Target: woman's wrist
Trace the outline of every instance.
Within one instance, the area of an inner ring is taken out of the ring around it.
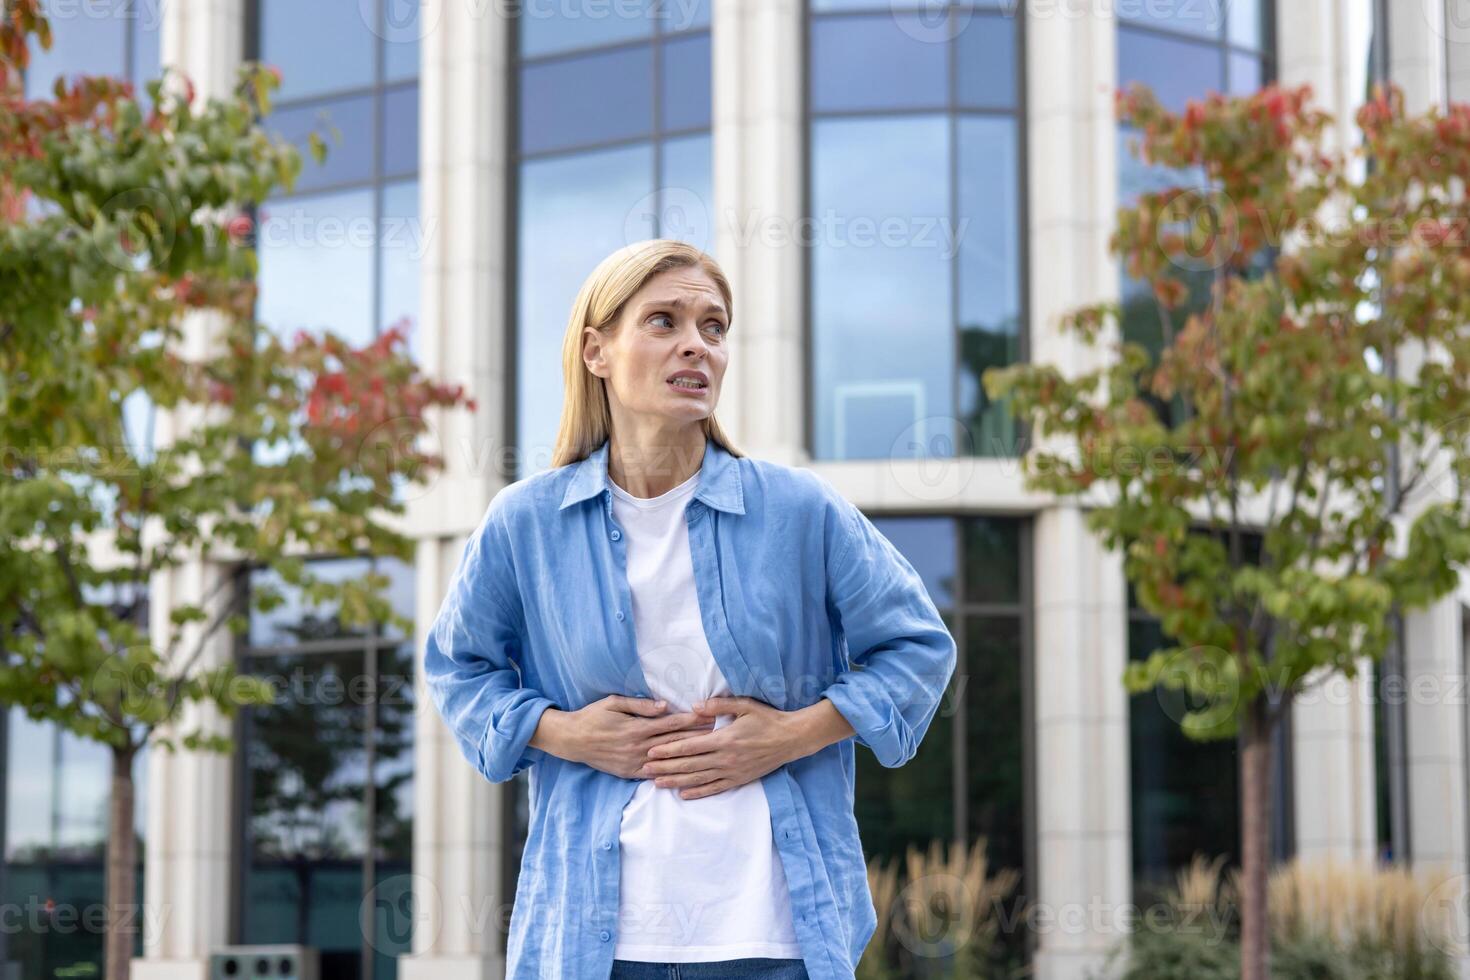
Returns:
[[[830,699],[821,696],[816,702],[793,713],[798,723],[798,737],[796,741],[799,747],[798,759],[813,754],[830,745],[855,734],[855,730]]]
[[[529,745],[561,759],[572,761],[574,752],[572,713],[555,707],[547,707],[540,716],[537,727],[530,740]]]

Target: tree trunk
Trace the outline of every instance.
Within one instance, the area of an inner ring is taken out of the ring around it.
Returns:
[[[1273,801],[1271,797],[1272,725],[1268,708],[1263,698],[1258,698],[1242,718],[1242,733],[1239,758],[1241,858],[1241,871],[1239,905],[1241,932],[1241,980],[1269,980],[1268,882]]]
[[[124,749],[113,748],[106,875],[106,898],[108,917],[104,959],[105,977],[109,980],[129,980],[136,934],[142,919],[142,910],[136,906],[136,841],[134,827],[134,791],[132,765],[136,750],[130,747]]]

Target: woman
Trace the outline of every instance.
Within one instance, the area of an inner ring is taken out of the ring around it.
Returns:
[[[955,667],[956,646],[914,569],[851,503],[810,470],[750,459],[736,450],[713,416],[730,358],[731,287],[712,257],[682,242],[652,239],[622,248],[599,263],[576,297],[562,350],[566,397],[552,468],[502,488],[469,541],[428,637],[424,666],[427,688],[465,755],[492,782],[528,769],[530,817],[507,943],[508,978],[850,978],[876,924],[853,807],[854,743],[868,747],[886,767],[912,758]]]

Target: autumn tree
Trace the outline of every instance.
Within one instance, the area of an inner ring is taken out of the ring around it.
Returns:
[[[360,348],[330,334],[280,337],[254,320],[256,262],[249,205],[292,186],[304,163],[297,151],[261,128],[280,76],[261,65],[247,65],[232,95],[201,102],[181,75],[148,83],[146,101],[128,84],[109,78],[60,79],[45,98],[27,99],[20,79],[33,44],[50,47],[50,30],[35,0],[6,0],[0,20],[0,461],[0,702],[109,747],[113,759],[106,881],[109,921],[105,958],[109,980],[126,978],[135,939],[130,912],[136,885],[132,761],[145,746],[224,751],[230,747],[191,707],[231,712],[272,696],[262,683],[202,656],[212,637],[246,623],[226,575],[209,595],[147,622],[148,583],[186,561],[215,561],[268,567],[312,601],[334,602],[347,623],[396,622],[379,577],[338,583],[316,580],[302,556],[365,554],[411,557],[409,542],[390,526],[404,482],[428,478],[441,463],[422,438],[425,412],[467,404],[462,390],[427,379],[408,357],[402,324]],[[158,445],[128,435],[125,405],[168,430]],[[281,601],[280,591],[257,589],[250,599],[261,610]]]
[[[1146,88],[1134,87],[1118,96],[1119,119],[1139,132],[1133,148],[1146,162],[1204,178],[1146,194],[1119,212],[1111,246],[1129,274],[1150,288],[1142,312],[1158,321],[1151,344],[1123,328],[1124,306],[1108,302],[1077,310],[1061,326],[1098,350],[1098,367],[1069,377],[1045,362],[989,371],[984,381],[993,397],[1009,396],[1037,440],[1023,461],[1029,485],[1085,502],[1090,526],[1122,557],[1139,603],[1158,620],[1174,644],[1128,666],[1129,689],[1181,688],[1191,700],[1182,728],[1196,738],[1239,737],[1242,978],[1266,980],[1268,956],[1266,877],[1271,835],[1270,744],[1284,712],[1303,684],[1385,652],[1393,612],[1424,605],[1452,590],[1470,555],[1470,498],[1464,449],[1470,418],[1470,215],[1461,181],[1470,170],[1470,106],[1407,116],[1398,90],[1380,90],[1356,115],[1361,145],[1334,149],[1325,137],[1332,119],[1309,104],[1310,90],[1272,87],[1246,98],[1211,97],[1172,114]]]

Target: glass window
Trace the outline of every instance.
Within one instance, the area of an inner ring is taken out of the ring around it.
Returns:
[[[387,185],[383,192],[383,218],[380,237],[381,323],[391,325],[405,317],[409,319],[409,350],[417,357],[421,348],[421,332],[416,326],[419,315],[419,268],[426,245],[418,207],[419,186],[416,180]]]
[[[353,979],[368,976],[389,980],[397,974],[397,955],[409,952],[409,922],[385,917],[393,907],[389,896],[402,894],[408,886],[411,859],[414,701],[412,645],[376,629],[345,628],[332,609],[313,606],[296,596],[266,616],[253,612],[241,669],[269,680],[276,695],[273,703],[244,711],[240,757],[246,805],[244,837],[238,848],[243,886],[242,943],[305,943],[320,950],[322,975]],[[376,568],[391,575],[390,595],[399,611],[412,616],[413,569],[396,561],[379,559]],[[370,566],[366,560],[322,562],[313,572],[334,579],[360,574]],[[376,913],[372,942],[365,942],[358,915],[369,900]],[[280,584],[266,571],[251,572],[251,587]]]
[[[267,118],[267,125],[272,132],[296,146],[303,155],[304,166],[294,189],[299,192],[371,180],[373,171],[374,98],[368,95],[277,109]],[[320,165],[311,157],[308,140],[313,133],[327,144],[328,152]]]
[[[1157,0],[1117,0],[1116,12],[1120,21],[1164,28],[1172,31],[1206,37],[1218,37],[1225,27],[1227,6],[1243,7],[1250,5],[1250,0],[1191,0],[1187,2],[1161,2]],[[1242,28],[1248,27],[1248,21],[1243,21]]]
[[[924,850],[931,840],[984,840],[991,874],[1003,869],[1025,872],[1025,736],[1024,643],[1029,615],[1022,578],[1023,523],[1012,518],[962,517],[873,517],[873,523],[921,573],[958,646],[957,669],[914,759],[900,768],[885,768],[865,749],[856,749],[855,810],[867,859],[901,859],[909,845]],[[1016,975],[1025,955],[1025,930],[1018,927],[1001,933],[999,956],[1007,962],[985,976]],[[920,975],[914,963],[897,962],[902,976]],[[953,597],[964,594],[967,600],[957,605]]]
[[[847,16],[816,19],[812,25],[810,77],[812,88],[811,102],[814,111],[942,107],[947,101],[949,45],[937,45],[924,39],[916,15],[889,13],[876,16]]]
[[[119,77],[133,83],[140,97],[146,101],[145,83],[160,75],[159,42],[162,18],[160,4],[139,3],[134,0],[70,0],[46,0],[41,5],[52,31],[53,41],[50,50],[42,50],[38,44],[31,44],[31,60],[25,74],[27,98],[49,98],[55,79],[65,77],[69,82],[79,75]]]
[[[373,219],[375,195],[370,188],[326,195],[270,201],[259,210],[259,280],[258,317],[285,338],[300,330],[315,332],[331,330],[359,344],[370,342],[374,335],[373,295],[375,232]]]
[[[652,47],[640,47],[587,54],[529,65],[522,70],[521,101],[521,147],[527,154],[649,135],[653,125],[653,102],[648,96],[653,76]]]
[[[1183,112],[1187,99],[1201,99],[1210,92],[1222,92],[1224,81],[1223,60],[1218,48],[1207,43],[1159,35],[1149,32],[1121,30],[1118,37],[1119,87],[1124,88],[1135,82],[1149,86],[1165,107],[1174,112]]]
[[[927,248],[914,245],[922,226],[936,227],[951,212],[947,182],[950,126],[945,116],[817,120],[812,129],[812,209],[817,219],[834,218],[830,226],[820,225],[812,258],[814,360],[817,457],[882,459],[894,456],[952,455],[952,430],[941,422],[952,412],[954,330],[952,263],[937,238]],[[938,418],[941,430],[930,433],[928,426]]]
[[[0,714],[0,777],[5,780],[3,835],[0,851],[6,867],[0,901],[11,910],[51,908],[47,914],[67,915],[72,928],[50,928],[7,929],[6,958],[19,977],[101,976],[103,961],[103,934],[74,926],[101,913],[106,901],[105,868],[112,759],[110,749],[100,743],[72,734],[55,724],[30,718],[21,707],[10,707]],[[145,747],[133,759],[134,827],[137,842],[136,901],[143,903],[148,791],[147,764],[149,749]],[[138,935],[134,951],[142,955],[142,935]],[[146,604],[140,620],[147,623]],[[121,603],[113,606],[122,615]]]
[[[372,85],[374,80],[375,56],[379,41],[375,24],[367,22],[375,12],[371,2],[302,3],[297,0],[258,0],[261,60],[280,68],[283,81],[276,94],[277,98],[286,100]]]
[[[611,4],[597,0],[564,0],[554,3],[547,0],[528,0],[519,6],[520,31],[519,36],[521,56],[528,58],[582,48],[603,46],[652,36],[659,17],[668,15],[680,5],[654,2],[650,0],[632,0]]]
[[[983,370],[1017,362],[1021,357],[1021,262],[1017,243],[1023,241],[1019,211],[1015,204],[1021,197],[1017,122],[1009,117],[967,116],[956,121],[956,138],[958,142],[957,198],[959,252],[958,256],[959,410],[962,428],[971,442],[965,449],[980,456],[1003,456],[1015,453],[1016,430],[1004,405],[991,400],[982,387]]]
[[[663,48],[661,128],[668,130],[692,128],[706,128],[710,127],[712,91],[710,38],[707,32],[669,41]]]
[[[382,137],[383,164],[385,176],[413,175],[418,172],[419,142],[419,90],[417,85],[389,90],[384,97],[385,122]]]
[[[985,368],[1013,363],[1024,357],[1023,148],[1018,111],[1021,68],[1014,9],[945,7],[940,18],[926,7],[867,14],[871,4],[815,2],[810,27],[809,137],[811,388],[810,448],[816,459],[870,459],[1013,454],[1017,429],[1005,406],[985,398],[980,377]]]
[[[342,4],[296,4],[278,0],[256,0],[257,32],[249,44],[252,56],[281,68],[284,81],[265,126],[295,143],[303,152],[303,170],[290,194],[274,197],[258,206],[259,297],[257,315],[263,324],[288,338],[298,330],[332,330],[358,344],[366,344],[406,313],[417,317],[417,275],[425,237],[416,202],[404,202],[405,187],[416,189],[419,152],[419,37],[426,29],[418,0],[363,0]],[[325,161],[319,164],[308,152],[307,136],[316,131],[328,145]]]
[[[956,39],[959,101],[964,107],[985,108],[1008,108],[1017,103],[1017,70],[1012,25],[1004,18],[980,17],[971,20]]]
[[[1270,0],[1237,0],[1229,5],[1230,33],[1222,9],[1214,14],[1201,3],[1199,13],[1181,21],[1185,14],[1166,5],[1154,5],[1154,14],[1121,18],[1118,34],[1118,74],[1120,88],[1136,81],[1149,85],[1168,109],[1182,112],[1190,99],[1203,99],[1213,91],[1245,96],[1272,78],[1272,52],[1259,46],[1271,37],[1265,26],[1275,14]],[[1176,171],[1141,161],[1129,147],[1139,137],[1128,127],[1119,127],[1119,202],[1126,207],[1142,192],[1178,187],[1205,187],[1206,176],[1198,170]],[[1124,273],[1121,284],[1123,300],[1121,329],[1124,337],[1156,352],[1162,349],[1164,338],[1154,295],[1147,285],[1133,280]],[[1179,269],[1179,276],[1189,291],[1178,321],[1184,313],[1202,308],[1210,300],[1210,270]],[[1165,418],[1183,406],[1178,398],[1173,405],[1154,404]],[[1246,38],[1255,38],[1258,46],[1240,47]]]
[[[520,80],[516,208],[516,359],[515,436],[520,477],[549,466],[563,402],[562,346],[571,306],[588,273],[609,253],[629,243],[654,237],[678,238],[709,251],[714,243],[710,135],[711,63],[708,4],[605,4],[597,0],[574,0],[569,4],[526,3],[520,10],[518,68]]]
[[[420,55],[420,42],[431,27],[431,20],[423,16],[423,0],[385,0],[382,13],[383,36],[387,43],[384,48],[386,74],[389,81],[395,81],[416,78],[418,74]]]

